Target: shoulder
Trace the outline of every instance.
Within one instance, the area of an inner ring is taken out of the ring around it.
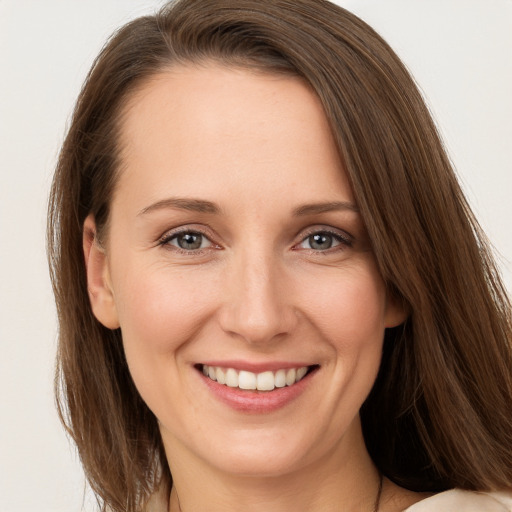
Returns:
[[[440,512],[512,512],[512,492],[476,492],[453,489],[435,495],[420,501],[405,510],[404,512],[429,512],[433,511]]]

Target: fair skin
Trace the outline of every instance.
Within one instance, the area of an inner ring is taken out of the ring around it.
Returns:
[[[92,308],[98,319],[109,328],[121,327],[129,370],[142,397],[157,417],[174,481],[170,509],[188,511],[372,511],[380,477],[364,446],[358,412],[372,386],[379,368],[384,329],[402,323],[406,314],[387,295],[370,249],[368,237],[319,100],[299,79],[213,65],[175,67],[148,81],[133,95],[126,108],[121,128],[122,166],[112,201],[108,236],[99,244],[92,215],[85,222],[84,246]],[[402,510],[421,498],[385,480],[380,512]],[[273,390],[240,389],[222,382],[229,369],[241,379],[263,379]],[[289,371],[299,380],[286,385],[278,380]],[[298,368],[307,368],[305,377],[296,376]]]

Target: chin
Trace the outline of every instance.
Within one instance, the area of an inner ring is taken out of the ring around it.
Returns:
[[[242,449],[225,451],[220,460],[210,461],[219,470],[226,474],[230,474],[242,477],[257,478],[272,478],[281,477],[295,472],[308,465],[306,460],[307,458],[303,448],[283,448],[273,447],[252,446]]]
[[[300,430],[296,424],[285,428],[262,426],[258,429],[252,428],[245,430],[230,431],[226,439],[210,437],[209,447],[202,446],[195,452],[201,456],[199,452],[203,451],[203,459],[211,466],[225,474],[244,477],[259,478],[283,477],[315,465],[321,461],[325,462],[331,455],[338,452],[341,445],[339,434],[329,433],[320,426],[313,431],[309,429]],[[344,430],[340,428],[337,432]]]

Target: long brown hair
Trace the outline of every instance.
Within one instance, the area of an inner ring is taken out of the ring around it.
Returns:
[[[109,204],[119,168],[117,140],[123,109],[132,93],[152,76],[180,63],[197,63],[213,59],[224,64],[295,75],[308,82],[322,103],[368,231],[379,270],[390,292],[411,312],[404,325],[387,331],[380,374],[361,412],[365,440],[374,462],[387,477],[409,489],[437,491],[453,487],[480,490],[512,487],[512,385],[511,308],[485,239],[461,191],[431,117],[411,77],[393,51],[369,26],[347,11],[324,0],[180,0],[164,7],[157,15],[139,18],[116,32],[97,58],[82,89],[57,167],[49,204],[48,251],[60,325],[56,385],[57,401],[61,419],[77,445],[86,475],[103,508],[121,512],[141,510],[148,496],[159,486],[172,483],[156,420],[139,395],[131,379],[124,356],[120,331],[106,329],[95,319],[89,303],[82,249],[83,222],[91,212],[101,233],[109,221]]]

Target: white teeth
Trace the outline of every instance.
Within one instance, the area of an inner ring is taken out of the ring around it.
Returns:
[[[237,388],[239,383],[238,373],[233,369],[232,368],[228,368],[226,372],[226,385],[229,387]]]
[[[298,369],[296,373],[296,382],[300,381],[306,374],[307,372],[307,367],[302,367]]]
[[[226,368],[203,365],[202,370],[203,374],[213,380],[230,387],[246,390],[271,391],[275,388],[282,388],[286,386],[290,386],[304,378],[308,371],[308,367],[303,367],[277,370],[276,372],[266,371],[258,374],[243,370],[238,372],[232,368]]]
[[[218,367],[216,369],[216,380],[221,384],[225,384],[226,382],[226,376],[225,372],[222,368]]]
[[[257,389],[263,391],[270,391],[274,389],[275,385],[275,381],[273,372],[269,371],[257,374]]]
[[[292,385],[296,380],[296,370],[292,368],[293,369],[289,369],[286,373],[285,381],[288,386]]]
[[[240,389],[253,390],[257,389],[257,381],[256,374],[246,371],[239,371],[239,384],[238,386]]]
[[[283,370],[278,370],[275,375],[274,380],[275,387],[282,388],[280,387],[285,387],[286,383],[286,372],[283,368]]]

